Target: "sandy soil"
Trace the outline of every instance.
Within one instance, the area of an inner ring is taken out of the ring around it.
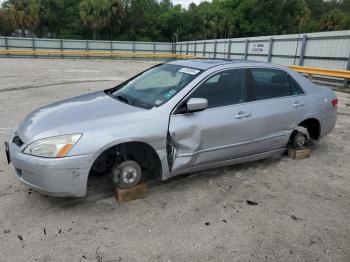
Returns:
[[[149,197],[124,204],[117,204],[108,188],[96,187],[89,188],[89,196],[83,199],[60,199],[47,197],[30,190],[16,180],[13,167],[6,164],[3,143],[0,144],[0,261],[208,261],[350,261],[350,95],[337,92],[340,102],[336,129],[329,135],[314,144],[311,158],[295,161],[283,155],[261,161],[206,171],[166,182],[153,184]],[[0,60],[0,141],[4,141],[7,135],[29,112],[42,105],[68,97],[114,86],[122,80],[152,65],[157,62],[123,61],[17,59],[4,59]],[[257,201],[258,205],[248,205],[247,200]]]

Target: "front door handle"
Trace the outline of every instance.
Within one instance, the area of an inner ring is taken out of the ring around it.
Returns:
[[[292,106],[295,108],[301,107],[305,105],[306,104],[301,103],[297,101],[295,101]]]
[[[251,116],[251,113],[248,113],[241,111],[234,117],[237,119],[241,119],[246,118]]]

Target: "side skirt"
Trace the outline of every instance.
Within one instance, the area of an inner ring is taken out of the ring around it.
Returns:
[[[248,156],[232,159],[208,164],[192,167],[180,170],[174,171],[176,172],[169,173],[167,177],[163,177],[163,180],[179,175],[201,171],[208,169],[216,168],[231,165],[237,164],[254,161],[270,157],[271,156],[283,153],[286,149],[287,148],[282,148],[280,149],[274,150],[262,153],[250,155]]]

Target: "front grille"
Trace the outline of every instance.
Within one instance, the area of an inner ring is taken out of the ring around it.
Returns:
[[[20,139],[21,138],[17,135],[15,136],[14,137],[12,141],[13,143],[20,147],[25,143]]]

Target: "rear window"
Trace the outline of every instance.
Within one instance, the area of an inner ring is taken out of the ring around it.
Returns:
[[[294,95],[298,95],[303,94],[303,91],[297,82],[285,72],[280,70],[270,69],[257,68],[255,69],[251,69],[252,81],[254,94],[256,100],[261,100],[274,98],[283,97]]]

